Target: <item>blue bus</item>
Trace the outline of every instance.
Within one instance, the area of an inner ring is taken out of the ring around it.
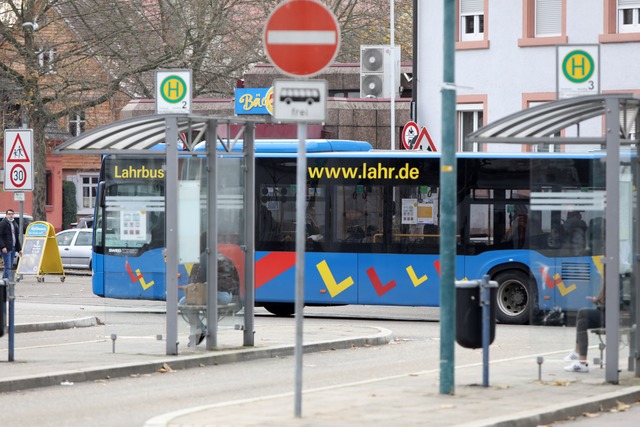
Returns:
[[[498,282],[496,315],[500,322],[520,324],[532,321],[539,313],[552,310],[575,311],[584,305],[585,296],[598,294],[603,282],[605,164],[600,154],[536,153],[458,153],[457,158],[457,241],[456,280],[477,279],[486,274]],[[439,232],[440,218],[440,157],[439,153],[373,150],[366,142],[311,140],[308,144],[305,293],[305,305],[338,305],[349,304],[417,306],[438,306],[440,279]],[[116,298],[165,299],[165,283],[162,253],[164,246],[164,158],[105,156],[101,172],[94,232],[93,289],[96,295]],[[290,315],[294,312],[295,260],[296,141],[256,141],[255,302],[276,315]],[[223,195],[226,188],[242,185],[231,173],[224,173],[220,162],[219,180],[234,179],[234,183],[219,183],[219,280],[232,282],[242,298],[244,261],[237,231],[243,208]],[[180,159],[180,176],[190,179],[202,179],[206,158]],[[193,265],[181,265],[181,287],[186,284]]]

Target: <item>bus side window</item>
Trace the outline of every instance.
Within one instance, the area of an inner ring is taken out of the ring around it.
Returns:
[[[432,246],[437,247],[439,246],[439,240],[440,233],[438,225],[432,224],[426,224],[423,230],[423,234],[425,235],[424,239],[424,243],[428,246]]]
[[[492,237],[489,232],[493,229],[493,206],[490,204],[472,204],[470,207],[470,213],[469,217],[470,225],[470,243],[474,245],[488,245],[492,243]]]
[[[586,234],[587,226],[579,211],[571,211],[567,213],[567,217],[564,223],[565,235],[565,247],[567,247],[572,255],[582,255],[586,245]]]
[[[357,185],[336,186],[333,195],[336,207],[332,223],[334,241],[348,243],[364,243],[368,244],[381,242],[381,237],[383,209],[383,188],[379,186]]]
[[[257,221],[259,228],[259,232],[257,238],[260,242],[275,242],[280,241],[278,225],[272,213],[264,204],[260,203],[257,215]]]
[[[588,243],[591,255],[600,255],[604,254],[604,250],[605,242],[604,237],[605,221],[603,217],[597,217],[590,220],[587,235],[588,239]]]

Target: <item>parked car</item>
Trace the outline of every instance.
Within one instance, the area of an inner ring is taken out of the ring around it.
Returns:
[[[23,217],[24,217],[23,224],[23,233],[25,232],[28,226],[32,221],[33,223],[33,218],[32,216],[28,214],[24,214]],[[19,213],[15,211],[14,220],[19,223],[20,217]],[[4,219],[6,216],[6,210],[1,212],[0,213],[0,220]]]
[[[57,241],[63,267],[71,269],[91,269],[92,253],[92,229],[73,229],[62,231],[56,234]]]

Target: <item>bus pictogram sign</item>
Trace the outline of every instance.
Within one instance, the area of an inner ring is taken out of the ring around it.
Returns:
[[[158,114],[167,113],[191,113],[191,70],[158,70],[156,73],[156,111]]]
[[[4,152],[5,170],[4,189],[10,191],[33,191],[33,175],[32,152],[33,131],[29,129],[12,130],[6,129],[4,136]]]
[[[263,38],[266,53],[273,65],[283,73],[293,77],[309,77],[320,73],[333,61],[339,49],[340,39],[340,30],[336,19],[332,12],[323,4],[315,0],[292,0],[283,2],[273,10],[266,23]]]

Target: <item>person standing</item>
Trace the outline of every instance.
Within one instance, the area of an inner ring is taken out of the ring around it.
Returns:
[[[0,249],[2,252],[2,256],[4,263],[4,270],[2,278],[9,278],[9,270],[12,268],[16,252],[18,252],[21,256],[22,252],[21,243],[19,239],[19,233],[18,226],[14,220],[14,211],[9,208],[6,212],[6,217],[0,221]]]

